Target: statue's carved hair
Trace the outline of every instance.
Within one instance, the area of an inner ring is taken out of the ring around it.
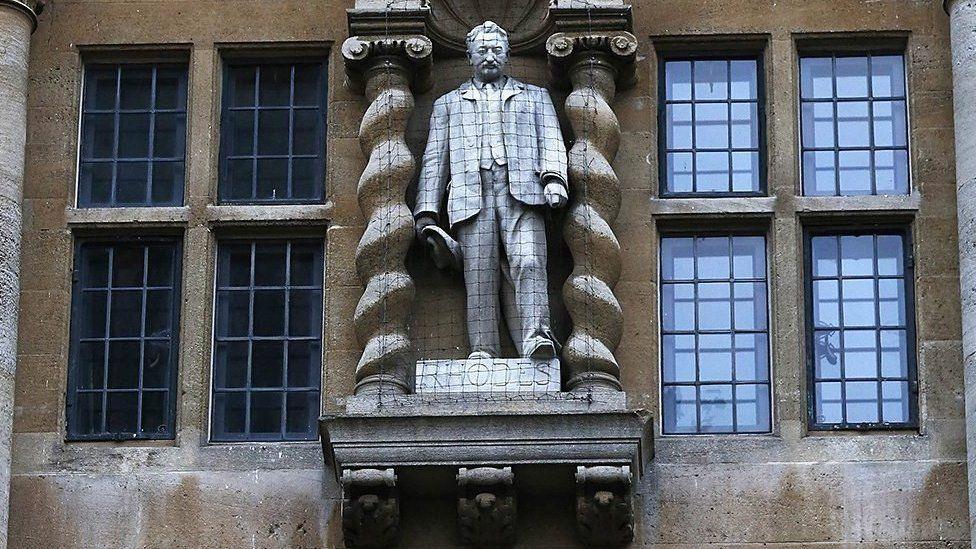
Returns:
[[[466,36],[466,43],[469,48],[475,41],[480,34],[497,34],[503,39],[507,48],[509,40],[507,31],[492,21],[485,21],[484,23],[473,28]]]

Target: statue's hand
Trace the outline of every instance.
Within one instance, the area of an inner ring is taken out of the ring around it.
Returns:
[[[544,196],[549,207],[555,209],[562,208],[568,201],[568,195],[564,186],[560,183],[551,182],[546,184],[544,191]]]
[[[416,219],[415,224],[415,229],[417,238],[422,242],[425,240],[422,234],[423,229],[427,227],[432,225],[436,225],[436,221],[432,218],[428,216],[423,216]]]

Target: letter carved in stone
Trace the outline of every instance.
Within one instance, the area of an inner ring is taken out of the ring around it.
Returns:
[[[396,487],[396,476],[393,469],[363,469],[343,472],[341,479],[343,491],[342,514],[343,532],[346,546],[350,548],[378,548],[395,546],[399,532],[399,505]]]
[[[634,537],[634,518],[632,488],[632,475],[629,466],[603,466],[589,467],[579,466],[576,475],[577,494],[576,503],[577,532],[582,542],[589,546],[615,546],[631,542]]]
[[[472,469],[461,468],[457,476],[459,492],[458,501],[458,520],[460,537],[463,543],[475,547],[494,547],[510,545],[515,542],[516,524],[516,498],[514,490],[514,476],[511,467],[500,468],[483,467]]]

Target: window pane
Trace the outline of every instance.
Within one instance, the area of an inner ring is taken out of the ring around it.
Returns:
[[[120,94],[121,108],[127,110],[145,110],[150,109],[152,88],[152,67],[123,66],[121,72],[120,87]]]
[[[890,151],[882,150],[874,153],[875,166],[876,188],[878,194],[908,194],[909,172],[907,151],[903,150]]]
[[[178,296],[177,257],[177,244],[171,241],[141,242],[82,243],[76,258],[76,269],[82,273],[75,283],[74,291],[81,294],[74,301],[72,316],[72,357],[69,373],[69,400],[78,404],[68,411],[69,438],[114,438],[122,434],[127,438],[172,438],[173,404],[168,391],[173,383],[176,365],[175,340]],[[145,415],[139,423],[139,398]],[[157,391],[147,398],[146,389]]]
[[[666,62],[666,98],[669,100],[691,100],[691,62],[687,61],[679,62]]]
[[[667,115],[668,149],[692,149],[692,109],[690,105],[686,104],[667,105]]]
[[[728,98],[729,67],[727,61],[721,60],[714,61],[694,61],[694,96],[696,100],[724,100]]]
[[[736,236],[714,237],[664,237],[661,242],[662,389],[664,397],[664,424],[666,433],[768,432],[771,427],[769,420],[769,366],[765,244],[763,236]],[[743,382],[750,384],[739,396],[731,384]],[[742,412],[743,418],[733,421],[733,410]]]
[[[293,115],[294,119],[293,146],[293,154],[300,155],[317,155],[319,151],[317,150],[320,145],[318,141],[319,115],[318,110],[296,110]]]
[[[868,96],[868,61],[866,57],[838,57],[835,62],[837,98],[859,98]]]
[[[294,101],[294,105],[299,106],[316,106],[322,104],[324,99],[321,97],[319,80],[321,71],[320,65],[315,64],[295,65]]]
[[[118,88],[118,66],[99,66],[95,65],[86,69],[85,73],[83,109],[87,111],[92,110],[113,110],[116,106],[116,95]]]
[[[831,148],[835,146],[835,118],[834,103],[815,102],[817,103],[803,103],[802,108],[802,139],[804,148]]]
[[[840,147],[870,147],[870,129],[869,102],[841,102],[836,105],[838,124],[838,139]]]
[[[315,422],[308,417],[318,414],[319,385],[321,377],[322,241],[295,240],[290,241],[222,242],[218,247],[217,270],[218,297],[215,323],[218,327],[214,344],[214,402],[225,406],[213,415],[213,435],[216,440],[314,440],[317,436]],[[287,393],[289,387],[301,389],[304,392]],[[250,287],[252,264],[254,289]],[[253,322],[253,331],[248,330],[248,322]],[[252,320],[247,314],[253,309]]]
[[[757,62],[754,60],[731,60],[731,95],[732,99],[756,99],[758,96],[757,79]]]
[[[820,99],[833,97],[833,71],[831,58],[803,58],[801,61],[801,95],[803,99]]]
[[[233,105],[238,107],[253,106],[256,104],[256,67],[234,67],[230,69],[231,73],[233,94],[230,99]]]
[[[289,151],[289,110],[265,110],[259,112],[258,121],[258,154],[263,155],[287,155]]]
[[[695,154],[696,165],[695,178],[697,186],[696,190],[702,192],[728,192],[730,188],[730,153],[724,152],[701,152]]]
[[[803,158],[804,195],[837,195],[836,162],[836,154],[832,151],[825,152],[804,152]]]
[[[668,153],[667,158],[668,173],[667,178],[669,191],[678,193],[683,192],[692,192],[694,176],[693,171],[693,153]]]
[[[890,56],[875,56],[871,57],[872,73],[872,92],[875,97],[903,97],[905,93],[904,59],[900,54]]]
[[[737,149],[746,148],[759,148],[759,132],[758,109],[756,103],[736,103],[731,105],[732,121],[732,147]]]
[[[905,107],[905,101],[875,101],[873,105],[873,117],[875,146],[882,147],[905,147],[907,143],[907,133]]]
[[[871,155],[869,151],[840,151],[838,157],[839,186],[843,195],[864,195],[871,194]]]
[[[696,145],[697,149],[729,149],[729,106],[725,104],[704,103],[695,105],[695,123]]]
[[[186,110],[186,86],[184,82],[184,77],[185,73],[180,69],[172,67],[158,67],[157,72],[156,99],[156,109]]]
[[[751,191],[757,193],[760,189],[760,164],[758,152],[732,152],[732,190],[736,192],[740,191],[747,192]]]
[[[260,90],[259,97],[261,106],[287,106],[290,102],[291,74],[291,65],[264,65],[260,67]]]
[[[903,236],[896,234],[853,234],[836,236],[816,236],[811,238],[813,275],[837,277],[832,279],[812,281],[812,319],[814,327],[843,325],[843,329],[814,329],[811,339],[816,380],[835,380],[839,383],[816,383],[816,410],[811,420],[818,426],[858,427],[889,423],[906,424],[915,421],[910,415],[910,362],[913,352],[908,333],[911,312],[905,285],[911,282],[905,270]]]

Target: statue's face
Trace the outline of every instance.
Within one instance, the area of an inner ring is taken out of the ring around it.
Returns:
[[[468,46],[468,57],[473,68],[475,78],[483,82],[492,82],[502,77],[508,58],[508,43],[499,33],[480,33]]]

